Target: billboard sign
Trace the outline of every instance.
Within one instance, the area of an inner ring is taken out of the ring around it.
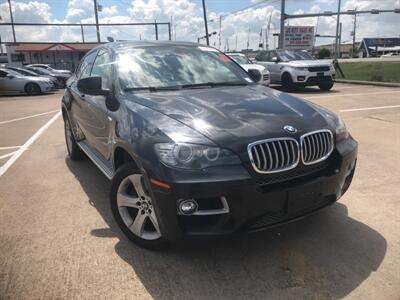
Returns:
[[[297,50],[309,50],[313,48],[314,42],[314,26],[285,26],[284,45],[284,49]]]

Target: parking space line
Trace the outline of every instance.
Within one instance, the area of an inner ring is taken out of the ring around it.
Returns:
[[[363,108],[347,109],[339,110],[339,112],[350,112],[359,111],[374,110],[383,109],[396,108],[400,108],[400,105],[394,105],[390,106],[386,106],[368,107]]]
[[[0,147],[0,150],[4,150],[13,149],[19,148],[22,146],[8,146],[6,147]]]
[[[10,120],[2,121],[1,120],[0,125],[14,122],[27,119],[41,116],[54,113],[59,111],[59,109],[57,110],[55,110],[42,113],[28,116],[14,119]]]
[[[32,136],[18,149],[4,165],[0,167],[0,177],[5,174],[5,173],[16,161],[23,153],[23,152],[27,150],[30,145],[34,143],[47,128],[55,121],[56,121],[61,114],[61,111],[58,110],[58,113],[55,115],[44,125]]]
[[[334,93],[327,95],[316,96],[306,97],[306,99],[314,99],[327,98],[335,97],[354,96],[361,96],[379,94],[379,95],[383,94],[387,94],[400,93],[400,89],[396,89],[398,90],[385,91],[377,92],[355,93],[343,94]]]
[[[13,155],[13,154],[17,152],[18,151],[15,151],[8,153],[1,156],[0,155],[0,159],[3,159]]]

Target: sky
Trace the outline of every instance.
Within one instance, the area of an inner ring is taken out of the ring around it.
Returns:
[[[222,16],[221,43],[218,34],[213,36],[210,40],[210,44],[224,50],[229,46],[229,51],[238,50],[247,48],[247,41],[249,38],[249,48],[258,49],[261,29],[264,39],[270,15],[271,21],[268,43],[271,48],[277,43],[271,33],[279,31],[280,17],[280,0],[206,0],[209,31],[219,32],[219,16]],[[197,41],[197,37],[204,35],[204,26],[202,5],[201,0],[98,0],[98,4],[103,8],[99,15],[99,23],[150,22],[170,22],[172,17],[173,38],[180,41]],[[65,23],[94,23],[93,0],[12,0],[14,22]],[[400,14],[388,13],[379,15],[360,15],[357,19],[357,40],[367,37],[391,37],[400,35]],[[70,42],[82,42],[80,27],[21,27],[16,27],[17,41]],[[115,39],[132,40],[146,39],[151,40],[155,38],[154,27],[150,26],[107,26],[100,28],[101,37],[104,42],[109,36]],[[286,0],[286,13],[291,14],[337,10],[337,0]],[[400,8],[400,0],[342,0],[342,10],[355,9],[389,9]],[[321,17],[317,18],[295,19],[289,20],[289,25],[317,25],[317,33],[324,35],[335,35],[336,23],[336,17]],[[343,26],[342,41],[347,42],[351,41],[350,33],[353,27],[353,16],[341,16]],[[7,0],[0,0],[0,22],[9,22],[9,12]],[[0,26],[0,34],[3,41],[12,41],[12,35],[10,27]],[[96,41],[95,28],[86,26],[84,31],[85,41]],[[159,39],[168,39],[167,26],[159,26]],[[331,38],[318,38],[315,43],[320,44],[333,43]]]

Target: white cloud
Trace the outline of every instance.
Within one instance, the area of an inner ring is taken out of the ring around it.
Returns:
[[[172,15],[176,31],[177,40],[196,41],[197,37],[205,35],[201,6],[190,0],[120,0],[128,4],[125,10],[119,10],[115,3],[102,1],[103,9],[99,14],[100,22],[106,23],[131,22],[169,22]],[[260,38],[259,34],[261,29],[265,32],[269,15],[272,15],[269,44],[273,46],[274,40],[272,33],[279,30],[279,3],[275,6],[260,6],[229,15],[229,5],[222,21],[222,50],[227,39],[231,49],[236,47],[236,36],[238,41],[238,49],[246,48],[248,36],[250,41],[250,48],[257,49]],[[54,19],[51,5],[37,0],[28,2],[21,2],[13,1],[13,9],[16,22],[34,22],[47,23],[51,22],[74,23],[94,23],[93,0],[69,0],[66,13],[60,20]],[[389,13],[380,15],[367,15],[359,16],[358,20],[357,37],[372,36],[398,36],[398,30],[400,26],[399,15]],[[35,41],[77,41],[81,40],[80,28],[17,27],[16,31],[18,40]],[[99,29],[103,39],[109,36],[119,39],[154,39],[154,26],[118,27],[108,27],[104,26]],[[383,0],[379,1],[365,0],[343,0],[342,9],[368,9],[375,8],[384,9],[400,7],[400,0]],[[330,5],[336,5],[337,0],[309,0],[295,2],[301,8],[293,13],[316,12],[323,11]],[[320,17],[318,23],[318,33],[331,35],[335,33],[336,23],[336,17]],[[349,40],[352,27],[352,16],[343,16],[341,20],[343,24],[343,40]],[[219,31],[219,14],[209,11],[209,32]],[[289,25],[316,25],[317,18],[289,19]],[[8,3],[0,3],[0,14],[5,22],[9,22]],[[90,41],[95,41],[96,37],[94,28],[85,28],[85,40]],[[11,29],[0,26],[0,33],[4,40],[11,40]],[[159,26],[159,33],[160,39],[168,39],[167,26]],[[219,42],[218,35],[211,37],[211,44],[218,46]],[[328,43],[332,41],[320,38],[318,43]],[[255,4],[261,0],[251,0]],[[250,27],[250,35],[247,33]],[[292,4],[289,0],[288,6]]]

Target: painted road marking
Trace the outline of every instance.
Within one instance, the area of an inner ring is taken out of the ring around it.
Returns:
[[[334,93],[327,95],[306,97],[306,99],[310,99],[310,100],[314,99],[327,98],[336,97],[355,96],[376,95],[375,94],[381,95],[382,94],[387,94],[400,93],[400,89],[396,90],[387,91],[375,92],[357,93],[342,94],[338,93]]]
[[[55,121],[60,117],[61,113],[58,109],[58,113],[55,115],[44,125],[19,148],[4,165],[0,167],[0,177],[5,174],[5,173],[28,148],[31,144],[35,142],[46,129]]]
[[[3,159],[13,155],[13,154],[17,152],[18,151],[15,151],[8,153],[1,156],[0,155],[0,159]]]
[[[0,147],[0,150],[4,150],[13,149],[19,148],[22,146],[8,146],[6,147]]]
[[[22,120],[28,119],[45,115],[54,113],[59,111],[59,109],[57,110],[55,110],[42,113],[28,116],[14,119],[10,120],[2,121],[1,120],[0,125],[5,124],[6,124]]]
[[[400,105],[394,105],[390,106],[385,106],[369,107],[361,108],[347,109],[339,110],[339,112],[348,112],[361,111],[372,110],[385,109],[396,108],[400,108]]]

